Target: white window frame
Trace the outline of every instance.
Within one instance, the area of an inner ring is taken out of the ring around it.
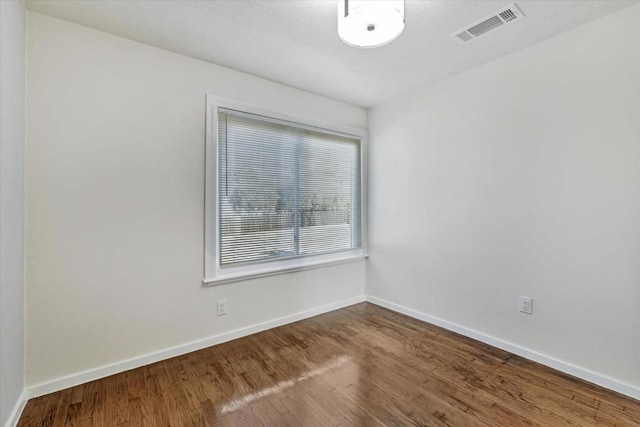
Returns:
[[[215,285],[255,278],[280,274],[361,260],[367,258],[367,134],[365,130],[320,121],[306,117],[296,116],[229,100],[207,94],[206,99],[205,193],[204,280],[204,285]],[[221,268],[219,249],[219,226],[218,161],[219,157],[218,142],[218,108],[224,108],[291,122],[299,125],[323,129],[332,133],[360,139],[361,205],[362,248],[346,251],[262,262]]]

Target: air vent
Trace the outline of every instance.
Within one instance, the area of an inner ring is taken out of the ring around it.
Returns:
[[[458,31],[451,35],[453,38],[461,44],[465,44],[470,42],[475,39],[488,33],[503,27],[506,25],[524,18],[523,14],[515,3],[506,7],[492,15],[473,24],[463,29]]]
[[[465,31],[456,35],[462,42],[466,42],[472,40],[473,38],[473,36],[472,36]]]
[[[507,9],[499,14],[500,18],[501,18],[506,22],[510,22],[518,18],[517,14],[511,9]]]

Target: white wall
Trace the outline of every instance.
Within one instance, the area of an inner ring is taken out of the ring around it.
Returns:
[[[359,262],[208,288],[200,286],[203,276],[203,236],[205,93],[277,111],[365,129],[367,111],[220,67],[35,13],[30,13],[28,31],[27,239],[27,384],[34,385],[262,322],[363,296],[365,265]],[[229,315],[216,317],[216,300],[228,299]]]
[[[367,294],[458,325],[571,364],[584,371],[637,387],[640,381],[640,6],[634,6],[490,63],[386,103],[370,111],[370,258],[367,264]],[[533,316],[518,313],[518,295],[534,297]]]
[[[24,190],[25,120],[25,49],[26,15],[24,3],[20,1],[0,1],[0,266],[0,425],[5,425],[21,404],[21,395],[24,389]]]

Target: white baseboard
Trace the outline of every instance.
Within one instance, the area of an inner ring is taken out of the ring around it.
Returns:
[[[362,302],[367,301],[394,311],[441,327],[520,356],[636,399],[640,400],[640,388],[588,370],[512,343],[428,314],[376,297],[363,295],[257,324],[155,352],[56,379],[29,387],[23,392],[8,421],[7,427],[15,427],[28,398],[33,398],[139,367],[191,352],[311,317]]]
[[[18,423],[26,404],[28,399],[28,393],[26,388],[22,390],[22,391],[13,409],[8,418],[6,423],[6,427],[15,427]]]
[[[587,381],[636,399],[640,400],[640,388],[591,371],[538,352],[480,332],[446,320],[373,296],[367,296],[367,301],[413,318],[424,321],[501,349]]]
[[[366,297],[362,295],[289,315],[227,332],[162,350],[70,375],[28,387],[28,397],[33,398],[122,372],[174,357],[222,343],[304,319],[366,301]]]

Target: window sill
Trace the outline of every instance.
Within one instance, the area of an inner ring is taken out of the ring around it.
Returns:
[[[330,266],[354,262],[366,259],[368,255],[360,253],[356,254],[352,254],[338,258],[310,261],[289,266],[272,268],[258,269],[248,272],[221,275],[214,278],[205,278],[202,285],[209,286],[213,286],[241,281],[254,279],[271,276],[285,274]]]

